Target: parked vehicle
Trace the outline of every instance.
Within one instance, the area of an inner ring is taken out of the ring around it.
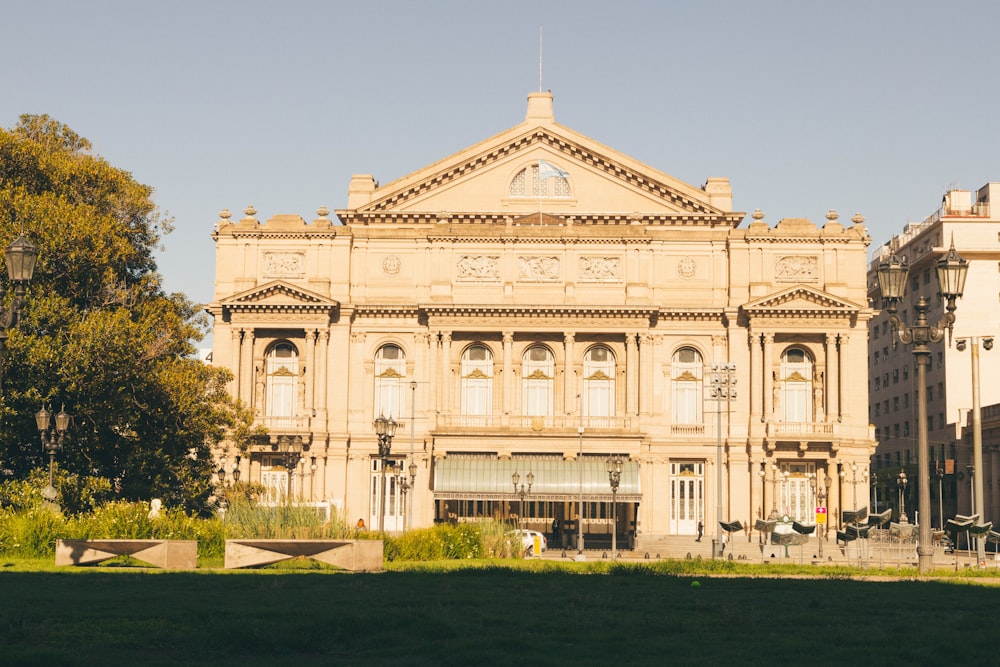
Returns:
[[[509,532],[508,535],[512,541],[520,540],[521,548],[523,552],[526,556],[534,556],[535,537],[539,538],[540,542],[540,551],[545,551],[547,548],[547,541],[545,535],[535,530],[521,529]]]

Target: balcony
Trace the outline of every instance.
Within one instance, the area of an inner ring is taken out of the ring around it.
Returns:
[[[309,433],[311,425],[311,417],[303,415],[297,416],[265,416],[255,419],[255,425],[260,425],[266,428],[271,435]]]
[[[536,416],[512,415],[456,415],[438,414],[436,421],[436,430],[467,429],[471,430],[494,429],[498,428],[514,431],[571,430],[575,432],[581,425],[586,431],[605,430],[630,430],[638,428],[638,421],[635,417],[621,416],[581,417],[566,415]]]

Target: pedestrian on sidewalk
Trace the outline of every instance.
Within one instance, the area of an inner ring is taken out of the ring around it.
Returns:
[[[704,525],[700,519],[697,526],[697,536],[696,541],[699,542],[701,541],[703,535]]]

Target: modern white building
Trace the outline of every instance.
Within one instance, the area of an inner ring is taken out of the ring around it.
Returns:
[[[811,524],[821,496],[836,518],[848,492],[839,472],[852,465],[866,469],[876,444],[869,424],[866,355],[870,309],[864,276],[869,238],[860,215],[845,223],[831,210],[821,227],[803,218],[771,223],[757,210],[744,225],[745,214],[734,210],[729,180],[712,176],[694,187],[555,122],[551,93],[531,93],[524,122],[386,185],[363,173],[351,178],[344,206],[333,214],[321,207],[313,220],[278,214],[262,222],[250,206],[239,221],[223,210],[213,235],[217,250],[213,363],[234,370],[233,394],[249,406],[270,435],[239,453],[231,446],[218,453],[231,468],[238,453],[241,479],[263,483],[272,497],[330,503],[348,518],[388,529],[519,515],[525,526],[551,533],[553,525],[599,543],[614,533],[622,544],[696,533],[699,520],[716,536],[717,517],[746,524],[774,512]],[[715,366],[733,365],[736,395],[727,401],[714,395]],[[388,454],[381,453],[373,422],[382,415],[399,423]],[[620,486],[613,493],[605,463],[616,456],[623,460]]]
[[[935,275],[935,264],[953,244],[960,255],[970,263],[963,297],[958,300],[953,338],[933,345],[926,387],[917,387],[912,349],[894,342],[887,312],[882,311],[869,322],[868,388],[871,398],[869,416],[879,443],[873,462],[880,502],[886,499],[895,507],[899,499],[898,473],[904,469],[908,475],[906,510],[912,522],[917,499],[917,402],[921,392],[925,392],[928,403],[927,422],[932,473],[939,469],[944,471],[938,503],[939,482],[932,483],[932,525],[941,526],[941,507],[946,518],[971,512],[970,487],[972,461],[973,354],[978,351],[982,407],[1000,402],[1000,351],[989,351],[990,339],[1000,332],[1000,183],[988,183],[975,192],[955,189],[944,194],[940,208],[921,222],[907,225],[903,232],[875,251],[868,271],[869,296],[877,309],[881,306],[876,272],[878,264],[892,253],[907,260],[910,268],[906,295],[898,310],[904,322],[913,324],[916,299],[926,298],[931,306],[927,317],[933,325],[939,322],[945,311]],[[1000,465],[995,444],[988,444],[985,471],[987,505],[995,494],[992,467]],[[985,519],[998,518],[995,500]],[[968,438],[962,435],[963,426],[969,426]]]

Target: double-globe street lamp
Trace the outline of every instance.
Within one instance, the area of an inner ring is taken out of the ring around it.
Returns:
[[[401,465],[397,470],[395,474],[396,484],[400,491],[402,496],[402,504],[403,530],[406,531],[408,527],[408,513],[407,494],[414,486],[417,469],[417,464],[412,459],[408,467],[409,478],[403,473]]]
[[[530,470],[526,476],[527,487],[522,481],[519,488],[520,474],[515,470],[511,477],[515,495],[519,497],[520,502],[519,507],[519,519],[518,524],[519,528],[524,528],[524,502],[526,498],[530,494],[535,476]]]
[[[930,303],[922,295],[915,304],[916,318],[912,326],[908,326],[897,314],[897,305],[905,293],[909,271],[906,259],[893,254],[878,264],[877,274],[881,295],[886,308],[893,333],[893,348],[896,344],[896,336],[905,345],[911,345],[917,371],[916,386],[921,390],[917,406],[918,453],[918,501],[919,517],[918,572],[928,575],[933,569],[933,546],[931,542],[930,477],[930,458],[928,443],[926,375],[931,353],[929,344],[942,342],[946,329],[950,337],[955,320],[956,300],[962,296],[968,271],[968,261],[959,256],[953,240],[947,254],[936,262],[936,270],[940,294],[946,301],[946,311],[936,326],[930,324],[927,318]]]
[[[967,346],[971,348],[971,384],[972,406],[973,442],[973,469],[972,473],[973,486],[971,515],[980,514],[981,521],[985,521],[986,512],[984,502],[983,468],[982,421],[980,397],[980,371],[979,350],[981,341],[983,349],[988,351],[992,349],[994,342],[993,337],[965,337],[956,339],[956,348],[961,352],[965,350]],[[977,538],[977,562],[983,562],[985,558],[985,539]]]
[[[24,296],[28,285],[32,279],[38,254],[38,247],[22,234],[5,249],[5,257],[8,277],[14,288],[14,298],[10,304],[0,312],[0,393],[2,393],[2,373],[9,329],[16,329],[19,323],[24,303]],[[0,302],[6,299],[7,289],[5,284],[0,283]]]
[[[386,418],[384,413],[374,420],[374,427],[378,440],[378,447],[381,464],[381,492],[379,522],[379,532],[384,533],[385,508],[386,500],[386,470],[391,452],[392,440],[400,423],[393,418]]]
[[[54,461],[56,453],[62,450],[70,420],[70,415],[66,413],[64,407],[54,417],[54,429],[52,415],[43,404],[42,408],[35,415],[37,428],[39,432],[43,448],[49,456],[49,476],[48,485],[44,488],[42,493],[45,505],[58,511],[59,507],[56,501],[58,496],[54,485]]]
[[[606,460],[606,469],[608,473],[612,494],[612,559],[614,560],[617,556],[617,494],[620,484],[623,467],[623,460],[621,456],[617,455],[613,455]]]

